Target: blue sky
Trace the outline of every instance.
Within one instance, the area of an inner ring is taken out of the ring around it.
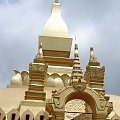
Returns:
[[[105,66],[106,70],[105,77],[105,89],[107,93],[115,94],[120,96],[120,69],[119,71],[120,63],[120,53],[119,55],[120,47],[120,13],[119,15],[120,7],[120,0],[64,0],[60,0],[61,5],[62,15],[68,27],[71,37],[75,37],[76,34],[79,44],[79,52],[82,70],[85,71],[85,68],[88,62],[89,56],[89,49],[92,45],[94,47],[96,56],[101,63],[101,65]],[[17,69],[21,71],[24,70],[28,70],[28,65],[33,59],[37,51],[38,36],[41,35],[44,25],[48,19],[51,13],[51,8],[53,0],[0,0],[0,87],[4,87],[9,84],[10,80],[13,75],[13,69]]]

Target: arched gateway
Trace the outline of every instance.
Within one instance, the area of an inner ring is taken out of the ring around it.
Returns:
[[[54,91],[53,96],[53,103],[52,103],[54,114],[57,120],[64,120],[65,114],[65,104],[71,100],[76,99],[80,99],[85,101],[90,107],[93,113],[93,115],[92,119],[95,120],[105,120],[108,115],[108,112],[111,107],[112,109],[112,104],[105,99],[105,96],[100,95],[95,91],[88,87],[82,86],[83,87],[77,86],[76,87],[76,88],[72,86],[67,86],[69,87],[64,87],[64,88],[58,91]]]

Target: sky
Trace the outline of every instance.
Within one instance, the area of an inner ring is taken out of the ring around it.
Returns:
[[[61,9],[63,18],[68,26],[69,32],[73,39],[76,35],[79,45],[79,51],[81,66],[84,72],[88,63],[89,57],[89,51],[90,47],[94,47],[96,57],[100,62],[102,67],[104,65],[106,70],[105,75],[105,86],[106,93],[117,95],[120,95],[120,52],[119,54],[120,48],[120,12],[119,14],[120,8],[120,0],[59,0],[61,4]],[[38,36],[42,34],[43,28],[51,13],[51,9],[53,0],[0,0],[0,87],[6,87],[6,85],[10,83],[10,79],[14,74],[13,69],[16,69],[20,71],[24,70],[28,70],[28,65],[33,59],[37,52],[38,40]],[[73,57],[73,48],[72,50],[71,57]]]

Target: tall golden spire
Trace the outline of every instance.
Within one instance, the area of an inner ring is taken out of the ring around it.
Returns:
[[[77,84],[82,82],[81,79],[83,78],[83,74],[82,70],[80,66],[79,56],[78,49],[78,44],[75,36],[75,48],[74,55],[73,68],[71,76],[70,85]]]
[[[69,59],[65,59],[68,58],[70,58],[71,47],[72,43],[72,39],[69,34],[68,28],[62,16],[61,11],[61,5],[59,0],[53,0],[52,3],[52,5],[51,14],[49,18],[45,24],[43,31],[41,36],[39,36],[39,43],[38,47],[39,46],[41,41],[43,44],[43,48],[44,58],[46,62],[47,63],[51,65],[62,65],[64,64],[66,66],[72,66],[73,61]],[[56,60],[55,56],[56,57],[60,57],[58,59],[61,61],[57,62],[59,61],[54,62],[52,62]],[[69,64],[68,62],[69,60]]]
[[[45,36],[54,37],[59,37],[70,38],[69,32],[66,24],[62,17],[61,13],[61,9],[60,5],[61,7],[59,0],[54,0],[52,7],[51,15],[47,22],[46,23],[43,30],[43,34],[41,35]]]

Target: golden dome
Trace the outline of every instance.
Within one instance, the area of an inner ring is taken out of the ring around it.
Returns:
[[[59,2],[55,2],[54,4],[53,2],[52,13],[49,19],[45,25],[43,32],[43,34],[41,35],[45,36],[58,37],[62,37],[69,38],[70,37],[69,34],[67,26],[64,21],[61,15],[60,4]]]
[[[53,74],[48,77],[46,83],[45,81],[45,86],[48,87],[59,88],[64,87],[64,84],[61,78],[58,74]]]
[[[18,73],[20,72],[16,70],[12,70],[16,73],[15,74],[11,79],[10,85],[21,86],[22,86],[22,78],[20,73]]]

